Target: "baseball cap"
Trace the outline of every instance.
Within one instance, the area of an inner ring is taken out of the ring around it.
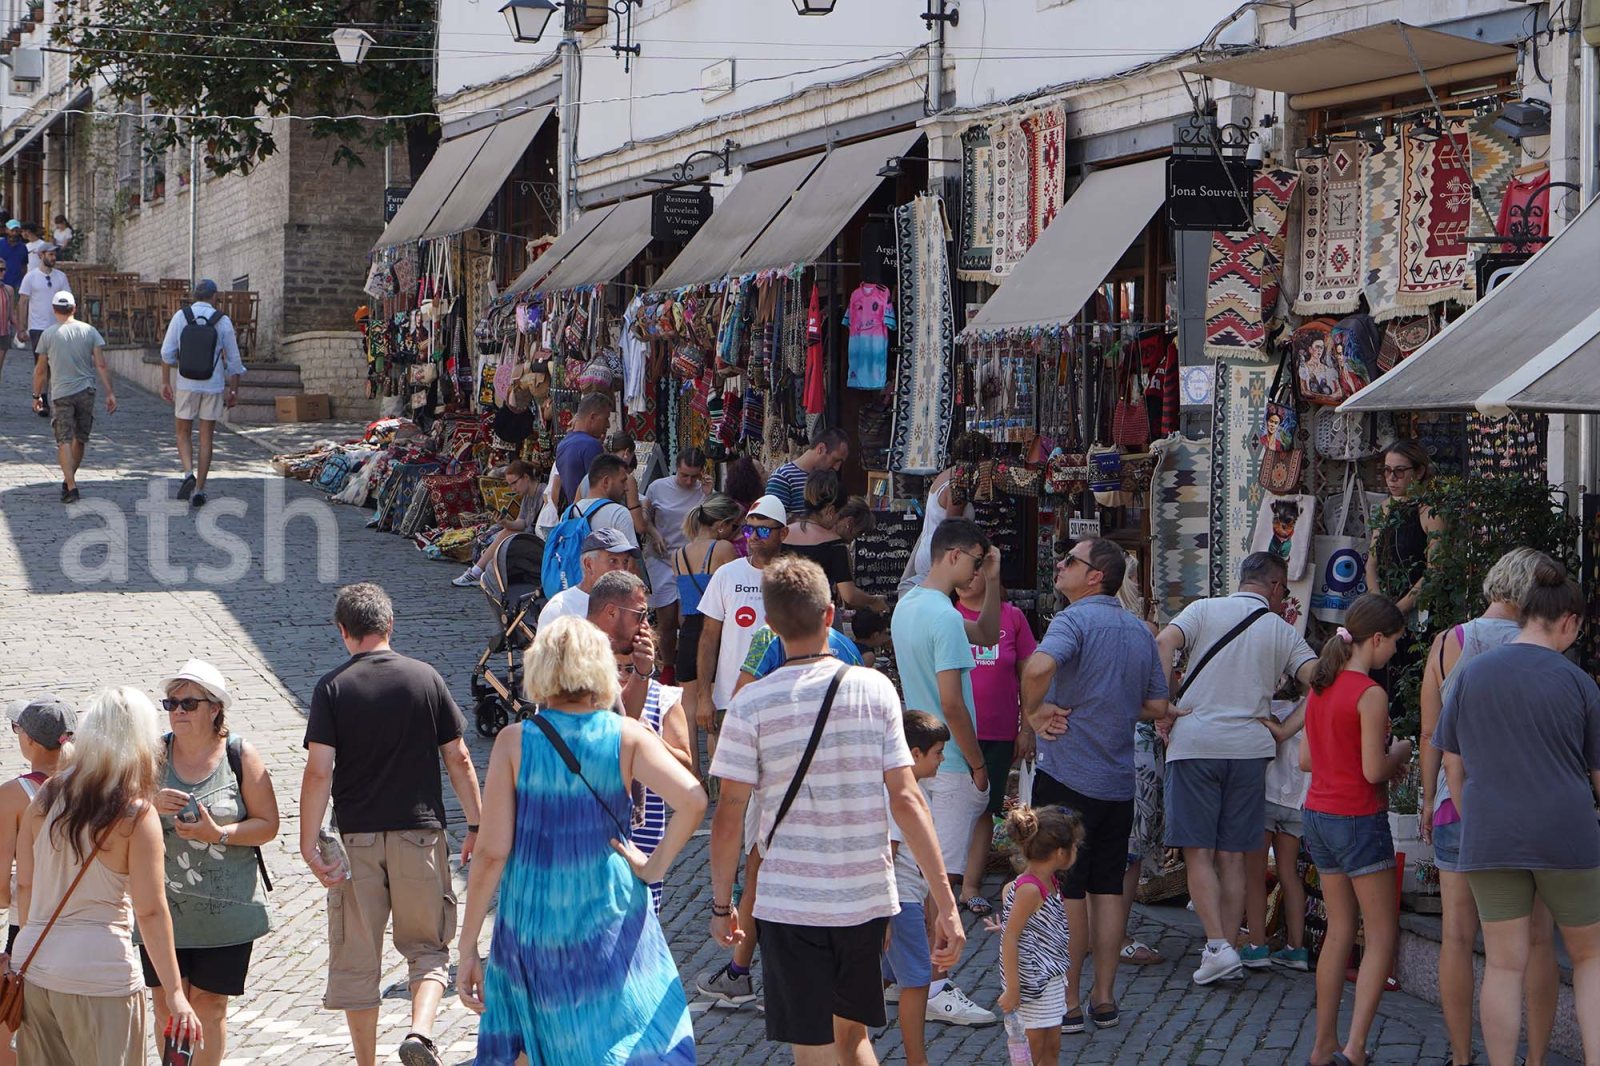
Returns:
[[[14,218],[7,221],[4,227],[9,230],[21,230],[21,222]]]
[[[37,250],[39,253],[59,251],[59,246],[52,242],[46,240]]]
[[[759,498],[749,510],[746,517],[755,516],[763,517],[784,525],[788,525],[788,515],[785,506],[776,496],[769,494]]]
[[[218,286],[216,282],[210,279],[201,279],[194,285],[193,296],[197,300],[206,300],[218,293]]]
[[[75,733],[77,725],[77,713],[71,705],[55,697],[39,697],[26,705],[15,721],[17,729],[48,750],[56,750]]]
[[[587,553],[593,551],[605,551],[615,554],[638,554],[638,549],[630,543],[621,531],[610,527],[602,527],[593,530],[584,540],[581,547],[581,553]]]
[[[54,294],[52,298],[52,306],[56,308],[74,309],[76,305],[74,295],[69,291],[63,290]]]
[[[160,687],[163,693],[169,693],[178,683],[186,681],[194,683],[203,689],[211,699],[221,704],[225,711],[230,705],[232,698],[225,679],[218,668],[208,662],[197,659],[191,659],[175,674],[163,680]]]

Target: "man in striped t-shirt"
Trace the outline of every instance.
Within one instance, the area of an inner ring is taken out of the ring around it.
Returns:
[[[805,496],[806,483],[811,473],[820,470],[839,471],[848,456],[850,439],[843,430],[835,427],[820,432],[812,439],[808,448],[794,460],[780,465],[767,480],[766,493],[776,497],[783,503],[791,521],[810,513]]]
[[[887,677],[853,666],[842,677],[804,782],[780,825],[778,814],[800,765],[829,686],[842,666],[826,649],[833,608],[826,579],[815,563],[785,555],[762,571],[767,624],[782,638],[788,655],[785,665],[741,690],[728,710],[710,771],[723,782],[712,829],[713,938],[730,947],[746,938],[732,905],[732,887],[742,849],[745,808],[754,793],[759,813],[755,842],[764,855],[754,907],[761,949],[768,1039],[792,1044],[797,1066],[830,1066],[837,1061],[876,1063],[867,1029],[886,1025],[879,957],[888,918],[899,910],[888,832],[891,814],[928,883],[935,913],[931,961],[949,968],[958,958],[966,940],[925,800],[913,777],[899,700]],[[889,789],[889,809],[883,803],[882,785]]]

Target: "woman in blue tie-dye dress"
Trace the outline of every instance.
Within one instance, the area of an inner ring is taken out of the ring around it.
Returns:
[[[481,830],[469,877],[457,983],[464,1004],[481,1013],[477,1055],[478,1066],[511,1066],[525,1052],[531,1066],[677,1066],[696,1062],[691,1022],[677,969],[650,903],[649,882],[659,881],[703,819],[707,798],[687,769],[644,726],[609,711],[617,697],[617,675],[608,639],[584,619],[566,618],[541,629],[524,662],[527,695],[576,761],[576,773],[534,720],[509,727],[497,737],[486,782]],[[647,860],[626,838],[635,780],[663,797],[673,813],[660,844]],[[497,884],[500,894],[488,962],[478,959],[479,935]]]

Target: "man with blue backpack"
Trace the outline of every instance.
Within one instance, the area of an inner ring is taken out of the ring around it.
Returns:
[[[237,404],[239,378],[245,371],[240,355],[235,330],[231,321],[209,302],[219,291],[215,282],[204,278],[194,286],[192,303],[178,312],[170,322],[161,347],[162,369],[161,396],[174,406],[178,454],[184,474],[177,496],[197,508],[206,503],[205,485],[212,457],[215,426],[225,410]],[[195,423],[199,423],[199,452],[196,464],[191,440]],[[174,391],[171,373],[176,366],[179,377]]]
[[[608,534],[608,550],[625,556],[629,563],[608,569],[637,569],[638,545],[631,512],[625,503],[629,472],[628,464],[615,454],[603,453],[592,460],[587,469],[588,494],[564,510],[560,522],[552,529],[546,540],[541,574],[544,593],[550,600],[546,612],[566,594],[591,581],[583,560],[595,535],[603,532]],[[560,612],[583,616],[587,607],[585,594],[584,604],[569,602],[569,608]],[[546,616],[541,612],[541,624]]]

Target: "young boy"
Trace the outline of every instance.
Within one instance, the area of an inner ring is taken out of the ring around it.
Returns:
[[[924,903],[929,891],[914,858],[902,848],[898,827],[891,821],[890,836],[900,910],[890,921],[884,952],[884,982],[894,984],[894,991],[886,991],[886,998],[896,997],[907,1066],[928,1066],[923,1035],[932,978],[932,969]],[[903,721],[907,744],[913,757],[913,775],[919,782],[935,776],[943,760],[945,744],[950,738],[949,728],[928,713],[913,710],[904,712]]]
[[[876,667],[876,650],[889,644],[891,637],[888,614],[865,608],[855,611],[850,624],[851,634],[863,666]]]

